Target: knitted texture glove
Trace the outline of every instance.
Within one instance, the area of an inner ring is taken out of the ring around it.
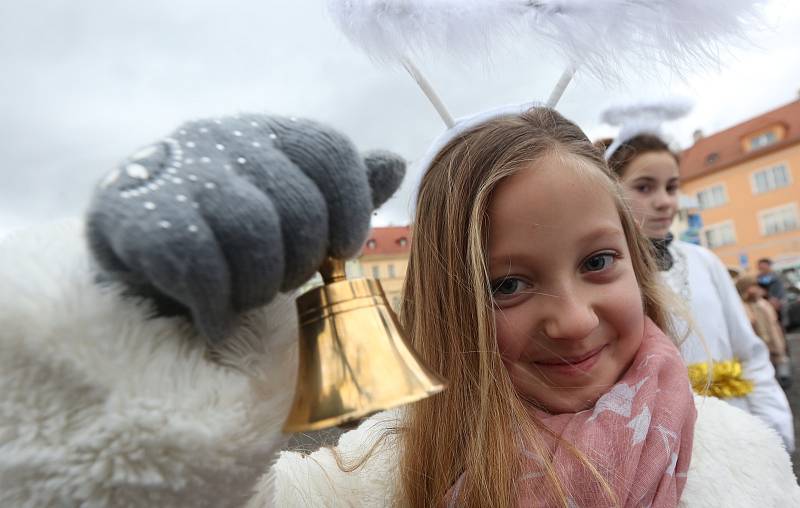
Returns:
[[[396,191],[405,173],[405,162],[397,155],[383,151],[360,155],[347,137],[333,129],[309,120],[261,115],[241,115],[235,117],[187,122],[167,137],[136,152],[105,177],[96,188],[88,214],[87,234],[90,248],[100,268],[101,278],[122,281],[132,294],[153,298],[160,314],[188,313],[199,330],[214,343],[223,340],[236,316],[242,312],[268,303],[278,292],[297,288],[315,273],[326,256],[346,259],[357,255],[369,232],[371,213]]]

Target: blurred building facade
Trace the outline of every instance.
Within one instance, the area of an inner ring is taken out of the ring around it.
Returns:
[[[388,301],[393,309],[398,312],[401,306],[402,288],[407,268],[411,244],[411,226],[392,226],[388,227],[376,227],[372,229],[359,257],[348,266],[348,276],[374,278],[380,280]]]
[[[683,152],[680,167],[682,192],[686,194],[685,219],[677,236],[689,241],[695,240],[711,249],[730,267],[751,271],[760,257],[771,257],[779,268],[800,264],[800,99],[709,136],[696,132],[694,145]]]
[[[695,196],[686,194],[683,192],[679,192],[678,212],[674,220],[670,229],[671,233],[677,238],[690,243],[701,244],[700,235],[700,230],[701,226],[699,223],[701,220],[699,213],[697,212],[698,206],[697,200]]]

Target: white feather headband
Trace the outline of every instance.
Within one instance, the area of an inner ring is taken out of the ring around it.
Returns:
[[[657,101],[644,102],[622,106],[612,107],[603,112],[600,119],[605,123],[614,126],[620,126],[619,133],[603,154],[608,161],[618,148],[639,134],[648,133],[664,138],[661,126],[664,122],[681,118],[685,116],[691,111],[693,104],[691,100],[684,98],[674,98]]]
[[[542,51],[550,48],[565,58],[565,70],[546,103],[550,108],[555,106],[576,71],[587,71],[603,79],[621,79],[624,72],[643,60],[664,65],[679,73],[697,64],[716,60],[721,48],[730,42],[745,41],[744,27],[759,18],[759,9],[768,0],[328,0],[330,11],[337,24],[349,39],[377,61],[402,64],[420,86],[448,127],[449,139],[465,130],[464,125],[479,125],[473,121],[455,121],[433,88],[412,61],[433,54],[472,60],[487,57],[496,49],[506,47],[528,38]],[[482,122],[507,114],[508,107],[476,114]]]

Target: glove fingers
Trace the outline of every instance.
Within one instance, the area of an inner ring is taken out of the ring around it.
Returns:
[[[215,184],[212,189],[206,189],[196,196],[200,211],[214,236],[214,240],[222,251],[225,263],[229,269],[232,289],[232,308],[239,312],[251,309],[271,300],[279,290],[284,270],[284,250],[277,211],[270,199],[244,179],[226,179]]]
[[[285,264],[281,289],[285,292],[298,287],[314,275],[323,260],[328,249],[328,219],[327,206],[323,197],[313,182],[279,151],[273,150],[252,154],[247,163],[237,166],[236,171],[262,192],[270,196],[279,216],[283,242]]]
[[[327,127],[310,121],[270,117],[268,124],[276,136],[274,143],[284,154],[312,180],[325,198],[329,220],[329,242],[328,253],[334,257],[344,259],[351,258],[359,252],[368,233],[373,209],[371,194],[367,178],[366,168],[360,155],[347,137]]]

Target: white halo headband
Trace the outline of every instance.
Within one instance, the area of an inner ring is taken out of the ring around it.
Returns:
[[[607,162],[621,146],[640,134],[649,133],[661,138],[665,137],[660,126],[665,122],[679,119],[687,115],[693,107],[693,102],[686,98],[673,98],[654,101],[650,101],[609,108],[602,113],[601,118],[603,122],[613,126],[619,126],[620,130],[614,140],[607,148],[604,155]]]
[[[334,0],[328,0],[329,9],[337,24],[347,37],[375,60],[401,64],[415,80],[450,130],[456,123],[437,93],[412,60],[431,53],[469,60],[487,57],[493,49],[516,45],[520,39],[532,39],[538,48],[548,48],[562,55],[566,62],[565,69],[545,105],[555,107],[576,72],[588,72],[604,80],[619,80],[627,69],[640,62],[658,62],[679,73],[693,66],[715,61],[726,43],[746,40],[744,27],[760,20],[759,10],[768,0]]]

